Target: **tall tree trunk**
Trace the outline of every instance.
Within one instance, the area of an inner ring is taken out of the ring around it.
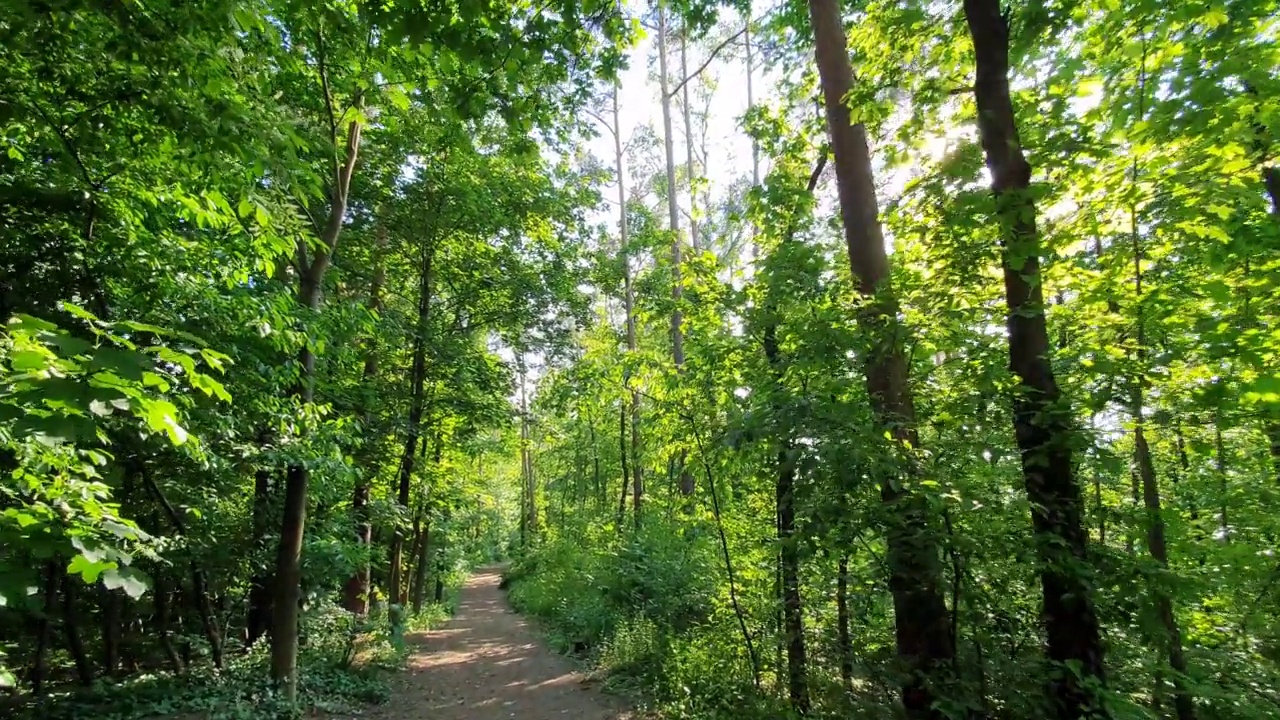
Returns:
[[[170,593],[162,572],[156,572],[152,588],[156,631],[157,638],[161,648],[169,661],[175,673],[180,674],[185,671],[185,666],[179,653],[173,641],[170,624]]]
[[[422,539],[415,567],[415,575],[413,580],[412,595],[413,610],[415,614],[420,613],[424,603],[426,578],[428,565],[431,561],[432,550],[431,545],[431,518],[428,510],[423,523],[422,534]]]
[[[629,242],[629,231],[626,202],[623,147],[620,134],[619,87],[615,84],[613,96],[613,110],[615,150],[615,162],[618,190],[620,251],[623,268],[626,341],[629,356],[634,356],[637,348],[636,322],[634,312],[635,302]],[[632,490],[638,499],[643,496],[644,483],[639,455],[640,437],[640,391],[631,387],[630,367],[624,367],[623,386],[630,389],[630,461]],[[628,450],[624,441],[621,451],[623,470],[622,504],[624,510],[627,491],[627,460]],[[626,421],[625,414],[622,423],[625,432]],[[619,528],[622,519],[620,511]]]
[[[44,587],[42,609],[35,623],[36,644],[31,666],[28,676],[33,695],[39,696],[44,693],[48,669],[47,660],[49,647],[52,643],[52,628],[57,598],[58,579],[60,571],[56,563],[50,562],[45,565],[43,583]]]
[[[849,574],[849,556],[847,552],[842,552],[839,559],[837,574],[837,590],[836,595],[837,617],[837,643],[839,670],[843,686],[847,692],[852,690],[853,668],[853,650],[850,631],[850,616],[848,604]]]
[[[673,361],[678,371],[684,363],[682,312],[680,305],[682,297],[682,245],[680,236],[678,198],[675,170],[674,143],[668,65],[668,28],[665,2],[660,0],[658,8],[658,37],[659,75],[664,136],[664,144],[669,230],[671,235],[672,292],[673,308],[670,323]]]
[[[272,617],[273,579],[271,573],[264,569],[255,569],[250,579],[245,634],[245,648],[249,647],[269,631]],[[271,519],[272,469],[260,468],[254,472],[254,488],[252,518],[255,556],[267,547]],[[266,436],[265,432],[259,436],[260,442]]]
[[[794,445],[787,441],[779,449],[776,457],[778,478],[776,486],[777,532],[780,548],[780,562],[784,623],[787,653],[789,700],[797,713],[804,715],[809,712],[810,704],[807,675],[807,663],[803,621],[803,610],[799,579],[799,543],[795,535],[795,513],[794,496],[795,468]]]
[[[522,542],[527,545],[531,544],[536,540],[538,529],[538,514],[533,462],[530,444],[530,431],[524,354],[521,350],[517,357],[520,391],[520,448],[521,454],[523,510],[522,521]]]
[[[750,112],[754,107],[754,60],[751,27],[751,10],[749,2],[744,17],[744,40],[746,71],[746,91],[747,111]],[[752,162],[752,187],[760,186],[759,144],[753,134],[751,138]],[[759,247],[756,241],[756,229],[753,223],[751,230],[750,261],[754,264],[759,254]]]
[[[192,594],[201,622],[203,631],[210,648],[211,658],[215,667],[221,670],[223,662],[223,643],[221,634],[209,595],[207,578],[203,570],[193,558],[189,564],[192,581]],[[178,536],[187,536],[187,528],[185,522],[174,506],[170,503],[152,477],[143,460],[137,459],[138,474],[143,480],[148,490],[163,510]]]
[[[670,325],[673,363],[678,376],[682,373],[685,359],[684,346],[682,300],[683,295],[682,264],[682,242],[679,224],[678,196],[675,169],[673,126],[671,104],[672,94],[669,90],[670,78],[668,67],[668,28],[665,0],[659,0],[658,13],[658,33],[659,75],[664,134],[669,225],[671,235],[672,299],[673,304]],[[682,495],[691,495],[694,489],[692,475],[685,467],[686,454],[682,451],[677,462]],[[642,495],[633,492],[633,498],[637,527],[639,523]]]
[[[297,694],[297,677],[298,625],[301,596],[301,554],[308,510],[309,468],[303,463],[293,463],[286,470],[282,523],[276,562],[271,641],[271,675],[286,702],[295,703]],[[300,269],[297,301],[307,314],[314,316],[320,311],[323,280],[337,245],[347,209],[350,186],[357,162],[361,137],[362,122],[358,118],[348,124],[344,156],[341,162],[335,161],[329,195],[329,215],[314,256],[308,261],[305,243],[300,242],[296,252],[297,265]],[[300,374],[293,395],[306,406],[313,402],[315,385],[315,359],[310,342],[305,342],[299,353]],[[320,68],[324,72],[323,51],[321,47]]]
[[[397,502],[403,512],[407,512],[410,500],[411,486],[425,405],[426,347],[433,290],[432,281],[435,245],[432,243],[422,249],[419,272],[419,286],[416,328],[413,343],[411,375],[411,400],[408,418],[408,427],[398,471]],[[390,568],[389,595],[394,603],[402,595],[403,529],[396,523],[390,551]]]
[[[377,462],[366,438],[361,449],[361,465],[357,470],[352,499],[352,514],[354,518],[357,543],[364,549],[364,558],[354,574],[348,579],[343,590],[343,607],[349,611],[359,615],[367,614],[370,571],[368,555],[371,548],[371,524],[369,514],[370,486],[376,472]],[[363,409],[361,413],[366,434],[371,431],[374,420],[372,405],[373,384],[378,372],[377,332],[373,332],[366,340],[365,358],[361,384]],[[388,241],[386,222],[379,222],[375,232],[374,260],[375,266],[367,306],[371,314],[378,315],[382,309],[382,288],[385,282],[385,253]]]
[[[1131,169],[1132,195],[1129,208],[1133,274],[1136,363],[1137,376],[1131,379],[1129,411],[1133,424],[1134,464],[1141,483],[1147,545],[1152,558],[1167,572],[1169,565],[1161,495],[1151,451],[1146,437],[1145,404],[1147,345],[1145,331],[1143,273],[1143,251],[1139,226],[1138,193],[1139,162],[1135,154]],[[1193,699],[1183,679],[1187,668],[1180,629],[1174,614],[1171,595],[1164,579],[1159,578],[1154,589],[1154,603],[1165,633],[1164,648],[1169,665],[1173,669],[1174,705],[1178,720],[1194,720],[1196,716]],[[1137,122],[1145,121],[1147,41],[1144,33],[1137,82]],[[1157,692],[1152,695],[1158,702],[1163,684],[1162,671],[1156,674]]]
[[[693,130],[691,118],[690,89],[691,79],[688,74],[687,53],[687,45],[689,30],[686,23],[680,34],[680,59],[682,83],[682,111],[686,140],[686,169],[690,208],[689,216],[690,246],[696,255],[700,248],[699,243],[697,217],[695,162]]]
[[[121,654],[121,627],[122,623],[121,602],[118,594],[107,589],[103,586],[98,586],[97,593],[100,611],[100,619],[103,673],[108,677],[114,677],[119,673]]]
[[[62,587],[63,633],[68,651],[72,658],[76,669],[77,679],[82,686],[92,686],[94,678],[93,669],[80,635],[78,612],[76,605],[78,580],[64,574],[62,578]]]
[[[621,531],[625,517],[626,502],[629,484],[628,469],[628,450],[626,441],[627,421],[627,408],[624,400],[619,413],[619,437],[622,478],[621,492],[617,510],[617,528]]]
[[[1049,692],[1055,718],[1074,720],[1086,715],[1106,716],[1108,712],[1095,693],[1105,684],[1102,642],[1091,590],[1087,577],[1087,541],[1082,522],[1082,501],[1071,458],[1071,417],[1060,396],[1049,358],[1050,349],[1039,273],[1040,251],[1034,201],[1028,191],[1031,171],[1022,151],[1009,89],[1009,29],[999,0],[964,0],[964,10],[976,57],[975,95],[980,139],[991,175],[1002,228],[1002,261],[1008,310],[1007,321],[1011,368],[1020,385],[1014,400],[1014,423],[1039,557],[1048,657],[1056,665]]]
[[[1271,460],[1274,482],[1280,486],[1280,419],[1273,414],[1264,421],[1264,433],[1268,441],[1268,448]],[[1261,175],[1266,192],[1271,202],[1271,217],[1280,224],[1280,167],[1264,164],[1261,169]],[[1259,127],[1259,138],[1265,138],[1265,128]],[[1265,147],[1258,147],[1260,157],[1265,158]]]
[[[785,408],[780,400],[784,395],[785,362],[777,338],[778,324],[781,318],[774,275],[769,272],[764,306],[765,320],[762,345],[769,364],[774,386],[770,391],[772,413],[774,417],[777,450],[775,457],[775,509],[776,531],[779,547],[775,592],[779,602],[776,628],[780,631],[778,650],[778,667],[782,666],[781,657],[785,646],[787,660],[788,694],[793,709],[800,714],[807,714],[810,708],[807,672],[807,657],[803,627],[803,609],[799,585],[799,548],[795,533],[795,445],[791,428],[782,425]],[[827,160],[824,153],[809,180],[805,192],[811,197]],[[784,247],[790,243],[797,229],[793,223],[783,234],[779,245]]]
[[[1219,481],[1219,497],[1220,505],[1219,509],[1220,519],[1219,532],[1224,543],[1229,543],[1231,538],[1231,528],[1228,513],[1228,492],[1229,486],[1228,482],[1226,452],[1224,437],[1222,428],[1223,420],[1220,407],[1216,412],[1214,420],[1215,455],[1215,468]]]
[[[839,4],[834,0],[809,0],[808,4],[831,144],[834,156],[840,206],[851,269],[860,295],[867,300],[859,311],[858,322],[875,345],[865,364],[867,390],[877,421],[893,438],[895,452],[910,452],[919,447],[913,401],[908,381],[908,364],[902,345],[903,329],[897,324],[898,304],[891,286],[865,126],[854,123],[844,100],[852,90],[853,78]],[[900,476],[881,478],[881,498],[889,516],[886,541],[894,606],[898,656],[907,674],[902,687],[902,700],[910,718],[942,718],[932,706],[953,661],[955,649],[942,590],[939,544],[925,497],[911,488],[913,465],[908,458]]]

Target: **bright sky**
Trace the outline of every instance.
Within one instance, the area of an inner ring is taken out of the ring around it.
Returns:
[[[747,109],[746,75],[740,39],[724,49],[690,85],[690,103],[696,114],[702,107],[700,99],[702,89],[708,81],[714,85],[707,135],[708,163],[697,171],[709,181],[713,198],[734,179],[751,171],[751,142],[740,126],[740,121]],[[658,159],[662,157],[662,115],[657,70],[657,33],[646,28],[642,40],[629,54],[629,68],[621,75],[620,114],[621,134],[624,145],[635,136],[636,129],[649,124],[660,144],[653,151]],[[682,110],[678,102],[672,102],[673,139],[677,164],[683,167],[687,158]],[[614,165],[613,137],[607,129],[600,128],[600,135],[588,144],[589,150],[611,169]],[[694,41],[688,48],[688,68],[691,73],[701,66],[723,37],[709,41]],[[678,41],[673,38],[668,42],[670,86],[674,87],[681,78]],[[765,80],[758,67],[755,73],[754,98],[758,104],[764,95]],[[601,218],[616,226],[617,208],[611,203],[602,209]],[[700,144],[700,121],[695,116],[695,144]],[[687,193],[680,193],[681,206],[687,209]],[[611,121],[611,105],[606,105],[604,118]],[[633,187],[630,168],[626,170],[628,188]],[[611,200],[616,197],[613,193],[604,193]],[[686,223],[682,217],[682,228],[687,232]],[[631,11],[637,14],[641,8],[633,7]],[[682,100],[682,91],[674,100]]]

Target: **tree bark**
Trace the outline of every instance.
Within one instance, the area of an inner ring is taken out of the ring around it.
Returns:
[[[682,83],[682,113],[686,138],[686,169],[690,208],[689,218],[690,238],[690,246],[696,255],[699,249],[698,227],[696,215],[695,164],[693,132],[689,91],[692,78],[688,76],[687,53],[688,27],[687,23],[680,33],[680,59]]]
[[[35,624],[36,645],[30,670],[28,676],[32,689],[32,695],[39,696],[44,693],[48,667],[47,663],[48,649],[52,642],[52,620],[57,599],[57,589],[59,569],[56,563],[48,562],[45,568],[43,582],[44,588],[42,610]]]
[[[425,407],[426,347],[433,290],[432,281],[435,247],[433,243],[422,250],[423,254],[420,263],[419,287],[416,328],[413,343],[411,375],[411,400],[408,418],[408,430],[399,466],[397,492],[397,502],[401,509],[407,512],[410,499],[412,477]],[[393,602],[402,596],[403,531],[397,523],[390,551],[390,596]]]
[[[250,578],[245,634],[245,647],[248,648],[269,631],[272,613],[273,583],[271,574],[257,569]],[[254,474],[254,490],[252,516],[255,552],[266,547],[271,517],[270,508],[272,470],[260,467]]]
[[[897,321],[898,305],[891,286],[865,126],[853,123],[844,99],[852,90],[853,78],[839,4],[834,0],[809,0],[808,5],[836,172],[839,202],[852,273],[864,302],[857,321],[874,343],[865,367],[867,391],[879,426],[890,433],[897,450],[910,452],[919,447],[906,357],[901,344],[903,331]],[[943,686],[956,650],[942,591],[937,533],[932,528],[926,498],[908,486],[914,472],[909,463],[899,477],[883,477],[880,496],[889,516],[886,541],[894,603],[897,651],[907,675],[900,693],[909,718],[942,718],[941,712],[932,709],[936,691]]]
[[[626,341],[629,357],[634,357],[637,346],[636,322],[634,312],[635,302],[629,242],[629,229],[626,206],[626,202],[623,147],[620,134],[619,89],[615,84],[613,96],[613,108],[615,151],[615,163],[618,187],[620,252],[623,268]],[[640,432],[640,394],[638,389],[630,387],[631,378],[629,365],[624,367],[623,386],[630,389],[630,456],[631,484],[637,497],[643,497],[644,484],[642,470],[639,458]],[[628,451],[624,440],[621,449],[623,472],[622,507],[624,511],[628,484],[627,471]],[[622,422],[625,431],[626,421],[625,413]],[[619,528],[622,519],[620,511]]]
[[[182,674],[185,670],[185,666],[179,653],[173,642],[170,625],[170,605],[169,590],[164,580],[163,573],[157,571],[155,575],[152,590],[155,615],[155,622],[157,638],[162,650],[172,666],[175,674]]]
[[[223,663],[223,643],[221,634],[209,595],[207,579],[203,570],[193,558],[189,564],[192,581],[192,593],[201,622],[203,632],[210,648],[211,658],[215,667],[221,670]],[[155,482],[143,461],[138,459],[138,473],[149,491],[163,510],[178,536],[187,536],[187,527],[182,517],[168,500]]]
[[[121,647],[121,629],[122,621],[121,604],[119,596],[103,586],[98,586],[97,593],[100,611],[100,618],[103,672],[108,677],[113,677],[117,675],[120,669]]]
[[[344,585],[343,594],[343,607],[352,613],[363,615],[367,613],[370,572],[368,553],[371,548],[372,530],[369,514],[370,486],[376,471],[377,463],[366,439],[363,444],[361,466],[357,471],[352,498],[352,513],[355,520],[356,541],[365,549],[365,559]],[[366,341],[365,357],[361,383],[363,392],[361,413],[366,434],[370,432],[374,423],[372,404],[373,385],[378,373],[378,361],[377,332],[370,334]],[[375,232],[374,259],[375,268],[371,284],[367,306],[371,314],[377,316],[382,310],[382,289],[386,278],[385,258],[388,236],[385,222],[379,222]]]
[[[840,677],[846,692],[852,691],[853,661],[853,651],[850,630],[850,617],[848,605],[849,569],[849,557],[848,553],[841,553],[837,573],[837,590],[836,594],[837,616],[837,645]]]
[[[416,563],[412,594],[413,610],[415,614],[420,613],[424,604],[427,570],[428,565],[431,561],[432,550],[431,545],[431,519],[429,513],[424,520],[422,534],[422,541]]]
[[[297,690],[296,664],[297,660],[299,607],[301,600],[301,569],[300,560],[306,524],[309,484],[309,468],[303,463],[289,465],[286,473],[282,523],[276,565],[271,641],[271,675],[287,703],[296,702]],[[347,209],[350,185],[358,159],[362,127],[360,119],[349,122],[343,160],[335,165],[330,191],[329,215],[320,239],[322,244],[311,260],[307,261],[305,244],[299,244],[296,258],[300,269],[297,301],[310,314],[319,313],[323,280],[337,245]],[[305,404],[313,403],[315,384],[315,356],[308,341],[299,352],[300,375],[292,395]]]
[[[1040,248],[1033,199],[1029,193],[1030,167],[1022,152],[1009,87],[1009,29],[998,0],[964,0],[964,10],[976,57],[975,95],[980,139],[991,175],[1002,228],[1002,262],[1008,311],[1007,320],[1011,368],[1020,385],[1014,400],[1014,424],[1039,557],[1049,659],[1056,665],[1049,689],[1053,717],[1072,720],[1085,716],[1105,717],[1109,713],[1095,692],[1105,684],[1102,643],[1087,570],[1086,536],[1082,523],[1081,492],[1074,475],[1070,443],[1072,432],[1069,410],[1062,401],[1051,364],[1042,285],[1039,276]]]

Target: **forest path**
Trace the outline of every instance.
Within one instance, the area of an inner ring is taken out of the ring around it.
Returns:
[[[441,628],[408,636],[412,654],[406,672],[397,679],[390,702],[372,714],[388,720],[422,719],[439,720],[621,720],[632,717],[623,708],[621,702],[587,683],[569,660],[548,650],[527,622],[510,609],[500,588],[501,567],[479,569],[462,588],[457,614]]]

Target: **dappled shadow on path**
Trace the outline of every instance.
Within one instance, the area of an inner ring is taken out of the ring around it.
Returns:
[[[410,636],[413,652],[406,672],[395,689],[391,702],[376,711],[376,716],[393,720],[416,718],[436,720],[493,720],[513,718],[520,720],[619,720],[630,717],[617,699],[604,694],[586,682],[568,660],[547,650],[526,621],[510,610],[499,587],[500,568],[484,568],[471,577],[462,590],[457,614],[443,628]]]

